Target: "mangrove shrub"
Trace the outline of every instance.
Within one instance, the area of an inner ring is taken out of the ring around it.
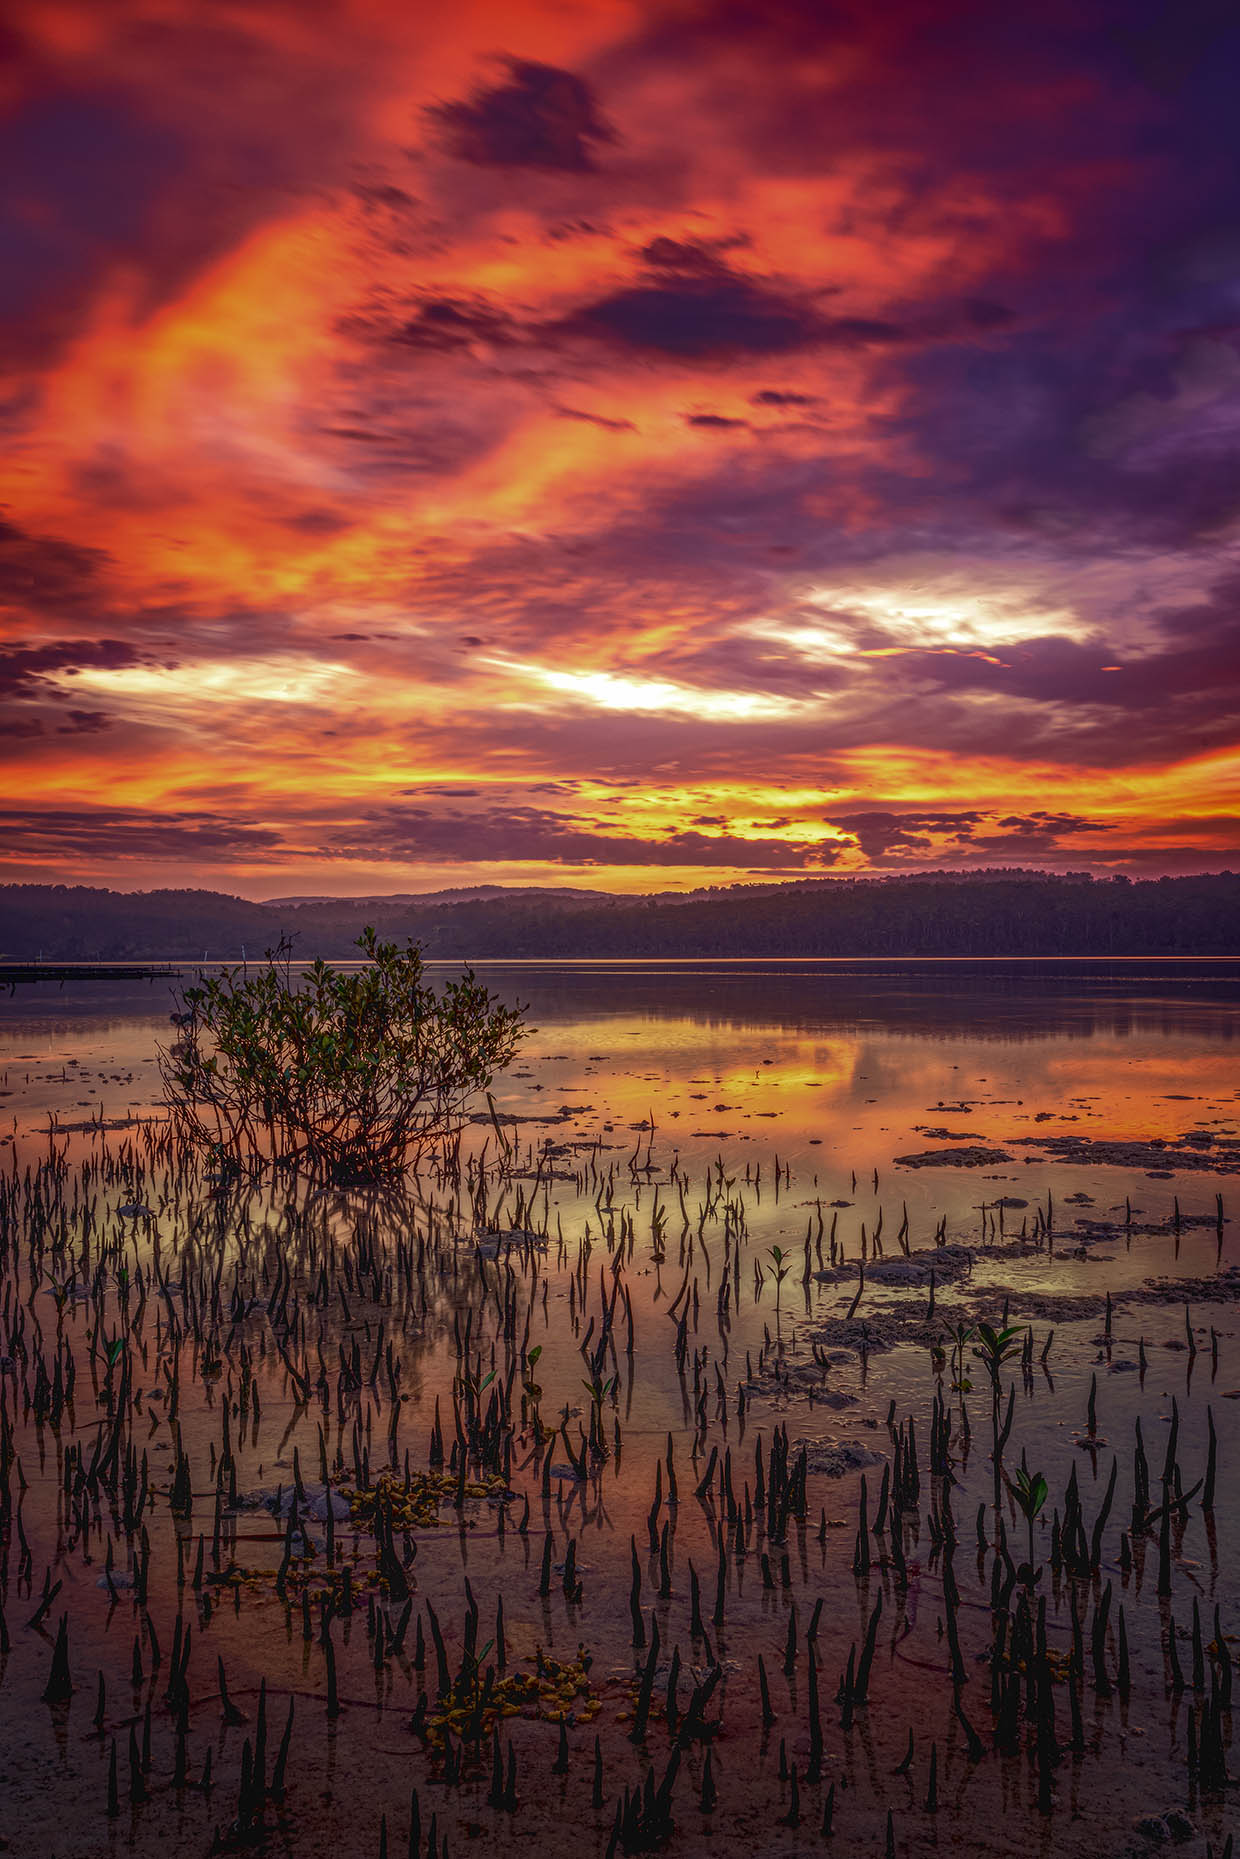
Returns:
[[[429,983],[419,947],[380,941],[369,927],[357,941],[369,962],[352,972],[318,961],[296,970],[287,941],[257,966],[230,967],[183,991],[178,1039],[158,1055],[165,1097],[179,1131],[226,1163],[249,1166],[275,1161],[346,1179],[389,1175],[459,1130],[471,1101],[513,1057],[524,1031],[521,1013],[493,996],[469,970],[438,990]]]

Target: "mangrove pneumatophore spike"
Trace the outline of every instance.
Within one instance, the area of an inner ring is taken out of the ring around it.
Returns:
[[[1217,1437],[1211,1407],[1207,1406],[1207,1426],[1208,1442],[1206,1471],[1202,1490],[1201,1507],[1204,1515],[1210,1516],[1214,1509],[1217,1466]]]
[[[841,1705],[841,1724],[847,1731],[852,1725],[856,1700],[855,1683],[856,1661],[856,1645],[854,1641],[850,1648],[846,1668],[837,1691],[837,1700]]]
[[[801,1818],[798,1773],[794,1763],[789,1774],[790,1794],[788,1810],[779,1823],[793,1829],[799,1827]]]
[[[866,1636],[857,1665],[853,1694],[854,1703],[863,1704],[867,1701],[869,1680],[876,1648],[878,1628],[883,1608],[883,1595],[880,1588],[868,1625]]]
[[[131,1725],[129,1733],[129,1796],[131,1803],[137,1805],[145,1802],[148,1798],[148,1792],[143,1775],[141,1759],[135,1730]]]
[[[642,1581],[641,1572],[636,1546],[635,1536],[630,1536],[631,1555],[631,1571],[630,1608],[633,1632],[632,1645],[636,1648],[644,1647],[646,1640],[645,1625],[640,1603]],[[696,1609],[697,1597],[697,1583],[695,1575],[692,1579],[693,1602]]]
[[[985,1756],[985,1746],[965,1713],[958,1689],[954,1699],[954,1710],[966,1737],[969,1761],[975,1763],[980,1762]]]
[[[43,1695],[44,1701],[54,1706],[67,1704],[73,1693],[68,1650],[68,1617],[65,1613],[60,1620],[48,1680]]]
[[[652,1611],[650,1649],[641,1677],[632,1731],[629,1738],[634,1742],[641,1742],[645,1737],[653,1690],[654,1677],[658,1662],[660,1639],[657,1619]]]
[[[871,1560],[867,1514],[867,1482],[863,1473],[860,1481],[859,1516],[853,1563],[854,1574],[859,1578],[865,1577],[870,1572]]]
[[[286,1721],[273,1770],[270,1793],[278,1801],[282,1800],[285,1787],[285,1778],[294,1724],[294,1698],[290,1695],[288,1712]]]
[[[771,1703],[768,1678],[763,1657],[760,1653],[757,1658],[763,1726],[769,1729],[776,1720]]]
[[[222,1718],[227,1725],[236,1726],[246,1722],[245,1715],[230,1699],[223,1659],[220,1655],[217,1659],[217,1674]]]
[[[815,1647],[811,1640],[809,1648],[808,1691],[809,1738],[809,1753],[805,1778],[812,1784],[816,1784],[820,1778],[823,1754],[823,1743],[820,1708],[818,1668]]]
[[[326,1663],[327,1697],[326,1707],[328,1721],[334,1721],[340,1716],[340,1706],[337,1687],[337,1676],[334,1644],[329,1634],[324,1644],[324,1650]]]
[[[690,1633],[692,1638],[697,1639],[704,1637],[704,1629],[701,1612],[701,1601],[700,1582],[691,1560],[689,1566],[690,1590]],[[634,1567],[634,1586],[639,1592],[640,1574],[636,1561],[635,1540],[631,1539],[633,1543]],[[637,1630],[637,1620],[635,1616],[634,1625],[635,1634]],[[645,1642],[635,1639],[634,1644],[639,1645]]]
[[[797,1652],[797,1620],[795,1603],[790,1609],[786,1637],[783,1669],[786,1676],[791,1677],[795,1671]]]

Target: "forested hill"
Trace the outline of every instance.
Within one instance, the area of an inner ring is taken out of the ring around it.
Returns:
[[[326,899],[263,904],[208,891],[174,890],[136,893],[47,885],[0,886],[0,960],[239,959],[243,950],[254,959],[290,933],[298,956],[348,957],[362,925],[373,923],[384,936],[416,939],[430,957],[824,956],[1240,955],[1240,876],[1233,874],[1137,881],[1007,871],[758,884],[633,899],[535,889],[421,897]]]

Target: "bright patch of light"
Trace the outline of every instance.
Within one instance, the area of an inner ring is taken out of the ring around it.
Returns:
[[[58,680],[62,689],[75,693],[87,689],[121,698],[149,699],[164,702],[309,704],[323,701],[343,679],[354,676],[349,667],[341,664],[308,660],[291,655],[274,655],[269,657],[189,662],[175,666],[84,667]]]
[[[546,688],[579,699],[604,709],[646,714],[676,714],[714,721],[745,721],[787,717],[802,712],[806,707],[802,701],[759,692],[706,690],[659,679],[645,679],[602,671],[577,672],[493,658],[483,661],[507,673],[520,675]]]
[[[1079,617],[1069,608],[1032,603],[1019,591],[978,592],[951,589],[831,587],[813,589],[806,604],[823,612],[822,620],[762,621],[753,630],[811,654],[823,651],[857,653],[859,648],[848,618],[855,616],[878,624],[895,650],[993,651],[1052,634],[1074,636],[1083,631]]]

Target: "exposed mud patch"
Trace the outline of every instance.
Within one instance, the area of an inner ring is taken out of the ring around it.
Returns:
[[[1090,1138],[1073,1134],[1053,1137],[1014,1137],[1009,1139],[1013,1146],[1036,1148],[1057,1159],[1077,1165],[1118,1167],[1144,1171],[1155,1170],[1228,1173],[1240,1173],[1240,1141],[1227,1137],[1211,1138],[1207,1147],[1201,1144],[1198,1133],[1194,1132],[1191,1139],[1166,1140],[1155,1138],[1139,1141]]]
[[[948,1148],[940,1151],[926,1151],[897,1156],[893,1158],[897,1165],[916,1169],[932,1167],[980,1168],[1011,1162],[1014,1158],[1004,1150],[977,1145]]]

